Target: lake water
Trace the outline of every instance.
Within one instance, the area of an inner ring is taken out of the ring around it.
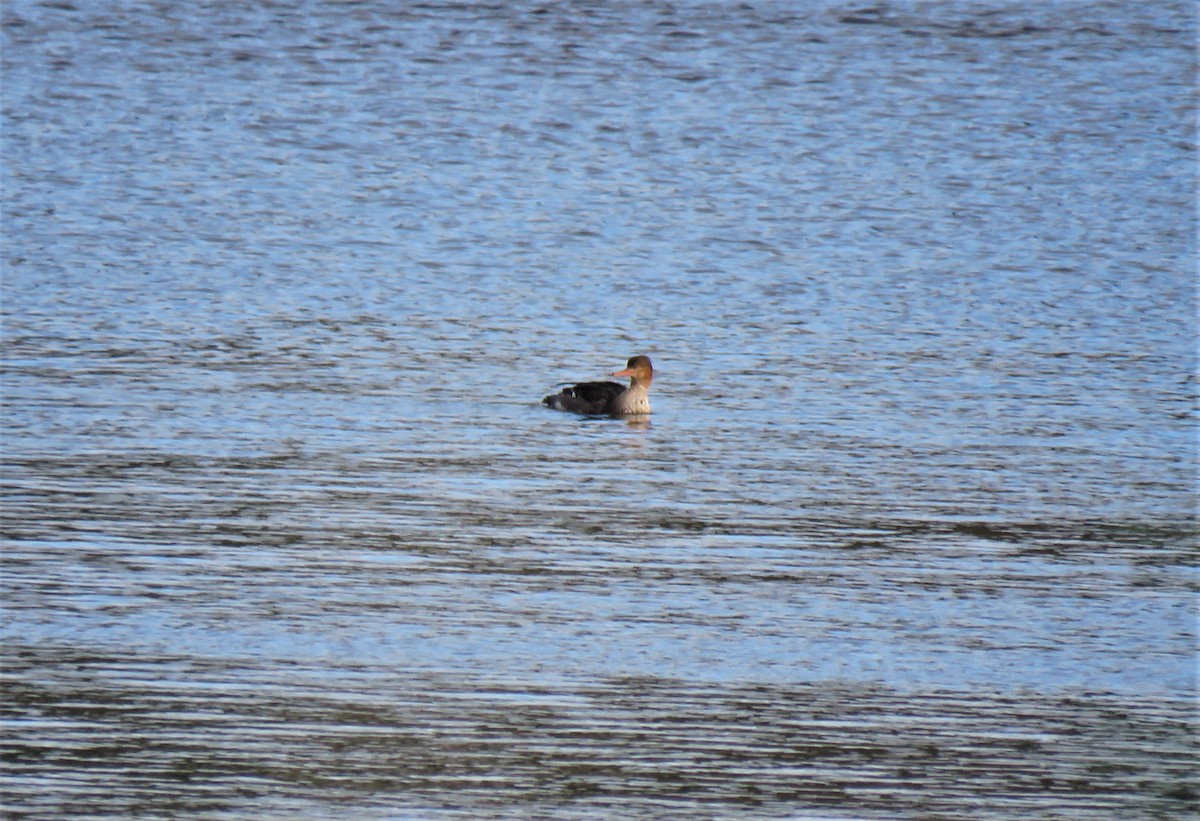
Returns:
[[[7,0],[0,8],[3,49],[3,708],[0,800],[11,817],[500,818],[1183,818],[1200,810],[1196,765],[1196,8],[1190,2],[700,3],[95,2]],[[603,377],[640,352],[657,364],[650,420],[579,419],[538,404],[565,381]]]

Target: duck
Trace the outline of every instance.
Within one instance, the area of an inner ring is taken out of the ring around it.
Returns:
[[[541,403],[551,408],[586,415],[600,415],[623,416],[649,414],[651,410],[648,393],[653,380],[653,368],[650,358],[644,355],[637,355],[628,359],[626,368],[612,373],[613,377],[630,377],[629,387],[613,381],[583,382],[564,388],[557,394],[546,396]]]

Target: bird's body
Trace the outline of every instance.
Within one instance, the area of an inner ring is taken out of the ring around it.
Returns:
[[[648,394],[653,378],[653,367],[648,356],[636,356],[629,359],[625,369],[611,374],[615,376],[630,376],[631,382],[628,387],[612,381],[583,382],[562,389],[560,393],[544,397],[543,404],[553,408],[586,415],[606,415],[623,416],[650,413],[651,409]]]

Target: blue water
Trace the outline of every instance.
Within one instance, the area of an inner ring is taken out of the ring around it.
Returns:
[[[1195,10],[1190,3],[588,4],[231,4],[13,3],[3,5],[2,221],[3,607],[5,804],[36,818],[84,814],[346,817],[1179,817],[1195,809],[1196,441]],[[650,421],[582,420],[539,405],[559,384],[609,374],[638,352],[656,362]]]

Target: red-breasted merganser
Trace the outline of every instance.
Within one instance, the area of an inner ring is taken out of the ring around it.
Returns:
[[[653,368],[649,356],[640,355],[629,358],[626,369],[610,374],[617,377],[629,376],[631,380],[629,387],[610,381],[580,383],[563,389],[560,393],[544,397],[543,403],[551,408],[589,415],[617,415],[648,414],[651,410],[648,394],[653,378]]]

